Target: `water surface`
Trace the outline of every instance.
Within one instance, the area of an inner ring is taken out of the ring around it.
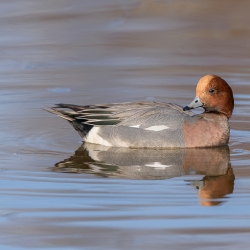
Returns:
[[[132,0],[95,0],[89,1],[69,0],[41,1],[1,1],[0,44],[1,101],[0,162],[0,246],[5,249],[60,249],[229,249],[248,248],[250,241],[250,89],[250,54],[249,3],[245,1],[190,1]],[[89,104],[144,100],[164,101],[186,105],[194,98],[196,82],[207,73],[218,74],[229,82],[235,94],[235,111],[230,121],[231,133],[229,147],[200,152],[196,150],[173,152],[113,149],[105,149],[82,144],[81,138],[66,121],[45,112],[41,108],[62,102],[80,104]]]

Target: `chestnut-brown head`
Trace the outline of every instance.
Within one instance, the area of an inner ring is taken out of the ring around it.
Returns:
[[[196,98],[187,106],[183,108],[186,110],[199,107],[203,107],[205,110],[205,112],[214,112],[221,113],[225,115],[230,118],[232,114],[234,106],[234,102],[233,93],[231,88],[226,81],[218,76],[214,75],[206,75],[200,79],[197,85],[196,92]]]

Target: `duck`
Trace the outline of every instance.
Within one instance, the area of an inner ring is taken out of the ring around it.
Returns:
[[[77,105],[60,103],[46,110],[68,121],[83,139],[84,142],[111,147],[146,148],[154,148],[158,149],[171,148],[198,148],[219,146],[228,144],[230,135],[229,119],[231,118],[234,107],[234,101],[233,92],[227,81],[216,75],[210,74],[204,76],[198,81],[195,98],[189,105],[182,107],[181,105],[163,102],[151,101],[128,102],[118,103],[89,105],[81,106]],[[204,112],[199,114],[195,114],[190,110],[203,107]]]

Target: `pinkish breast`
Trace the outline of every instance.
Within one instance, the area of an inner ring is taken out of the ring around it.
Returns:
[[[184,122],[183,127],[184,138],[186,147],[204,147],[224,145],[228,143],[230,131],[229,128],[228,120],[226,116],[222,114],[212,113],[202,113],[202,114],[192,117],[192,119]]]

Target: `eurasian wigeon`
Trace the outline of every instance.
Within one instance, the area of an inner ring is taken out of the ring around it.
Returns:
[[[183,108],[179,105],[159,102],[137,102],[105,104],[82,106],[67,104],[59,104],[47,111],[58,115],[67,120],[83,138],[85,142],[109,146],[139,148],[175,148],[198,147],[207,147],[223,145],[227,144],[229,140],[230,130],[228,121],[232,114],[234,106],[234,100],[232,90],[225,80],[215,75],[206,75],[198,82],[196,90],[196,97],[189,105]],[[197,116],[188,110],[203,107],[205,111]],[[70,111],[61,108],[72,109]]]

